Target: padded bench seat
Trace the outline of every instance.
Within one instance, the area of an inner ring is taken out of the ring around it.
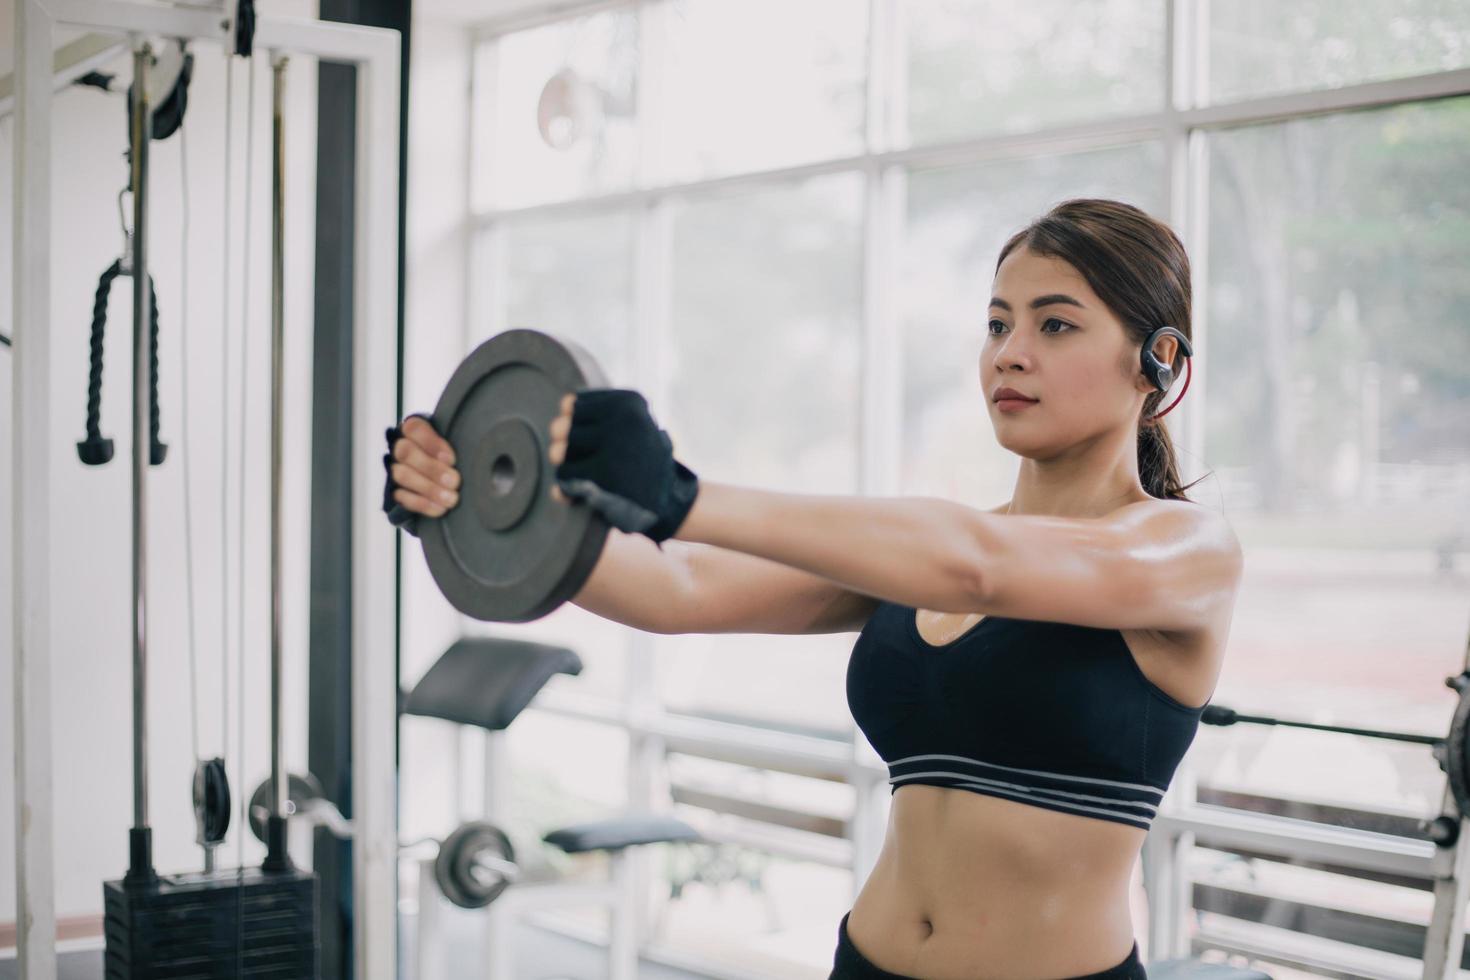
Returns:
[[[541,839],[569,854],[592,851],[617,851],[629,846],[663,842],[704,840],[700,834],[687,823],[669,816],[654,814],[627,814],[621,816],[564,827],[546,833]]]

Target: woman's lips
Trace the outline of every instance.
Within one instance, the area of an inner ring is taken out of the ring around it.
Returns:
[[[1019,411],[1038,402],[1032,400],[1013,398],[1004,398],[996,401],[995,403],[998,409],[1007,413]]]

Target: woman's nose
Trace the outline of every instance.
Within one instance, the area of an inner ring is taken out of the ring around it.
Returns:
[[[1018,365],[1023,366],[1029,366],[1030,354],[1027,342],[1023,339],[1017,339],[1017,335],[1013,333],[1000,342],[997,349],[991,353],[992,362],[996,369],[1002,371],[1008,370]]]

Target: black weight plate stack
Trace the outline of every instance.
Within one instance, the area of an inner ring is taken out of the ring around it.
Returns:
[[[314,980],[321,975],[317,922],[317,880],[313,874],[296,869],[273,873],[251,868],[238,875],[234,870],[203,874],[166,875],[138,884],[117,880],[104,882],[105,977],[109,980],[164,980],[168,978],[248,978],[252,980]]]
[[[459,504],[440,519],[420,521],[420,537],[428,565],[441,591],[457,609],[480,620],[524,623],[546,615],[578,592],[592,571],[606,539],[608,525],[586,505],[551,499],[554,470],[547,456],[550,423],[559,413],[563,396],[586,388],[607,386],[605,376],[590,355],[574,343],[529,329],[513,329],[494,336],[475,349],[456,369],[433,412],[433,425],[454,447],[462,479]]]

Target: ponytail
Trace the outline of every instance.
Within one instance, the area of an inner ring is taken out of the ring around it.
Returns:
[[[1193,482],[1187,487],[1181,486],[1175,450],[1168,430],[1162,422],[1147,419],[1152,409],[1146,406],[1144,420],[1140,421],[1138,432],[1138,472],[1143,489],[1151,496],[1162,499],[1190,500],[1184,492],[1193,487]]]

